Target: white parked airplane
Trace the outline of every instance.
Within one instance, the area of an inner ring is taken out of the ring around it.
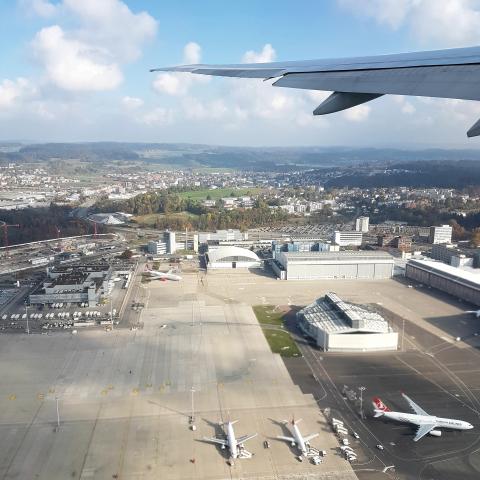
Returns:
[[[480,310],[475,310],[473,311],[467,311],[464,313],[473,314],[477,317],[475,318],[480,318]]]
[[[480,90],[478,86],[480,79],[480,45],[474,47],[349,58],[278,62],[213,65],[197,64],[153,69],[152,72],[163,71],[190,72],[196,74],[242,78],[261,78],[265,80],[274,79],[273,86],[314,90],[332,91],[333,93],[313,111],[313,115],[322,115],[337,112],[375,99],[386,94],[448,98],[470,100],[480,100]],[[467,132],[467,137],[480,136],[480,119]]]
[[[383,403],[381,399],[377,397],[373,398],[374,413],[374,417],[383,417],[401,422],[407,422],[418,426],[414,441],[416,442],[426,435],[441,436],[442,432],[437,428],[444,428],[458,430],[468,430],[474,428],[470,423],[460,420],[446,418],[442,418],[430,415],[421,408],[406,395],[402,393],[403,398],[407,401],[415,413],[413,414],[392,411]]]
[[[159,271],[151,270],[147,268],[145,271],[150,277],[152,279],[158,279],[164,281],[169,280],[174,281],[178,281],[182,280],[182,277],[178,275],[173,273],[173,269],[171,269],[167,272],[163,272]]]
[[[296,446],[300,451],[302,455],[307,455],[310,449],[309,441],[318,436],[319,436],[319,433],[311,434],[305,437],[303,437],[297,425],[299,423],[303,420],[301,419],[295,420],[293,417],[290,422],[284,421],[284,423],[289,425],[289,428],[293,436],[292,437],[284,436],[277,436],[278,439],[284,440],[290,442],[292,446]]]
[[[203,437],[203,440],[221,445],[222,449],[228,448],[230,452],[231,458],[235,459],[238,458],[251,458],[252,454],[245,449],[243,443],[257,436],[257,432],[251,435],[245,435],[237,439],[235,436],[233,425],[239,421],[237,420],[233,421],[229,421],[225,424],[221,424],[222,426],[226,426],[226,433],[225,438],[210,437]]]

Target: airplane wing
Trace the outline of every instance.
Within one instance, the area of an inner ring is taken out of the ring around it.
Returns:
[[[290,442],[296,442],[296,440],[292,437],[282,436],[278,436],[275,438],[282,440]]]
[[[402,393],[403,398],[407,401],[412,409],[417,415],[430,416],[427,412],[426,412],[412,400],[406,395],[407,394]]]
[[[418,427],[416,435],[414,439],[415,442],[419,441],[422,438],[426,435],[437,426],[433,423],[429,424],[423,424]]]
[[[209,442],[214,443],[225,446],[228,446],[228,443],[226,439],[222,439],[214,437],[203,437],[203,440]]]
[[[281,87],[333,91],[332,95],[313,111],[315,116],[337,112],[369,101],[386,94],[390,94],[473,100],[480,100],[480,46],[474,47],[376,56],[284,62],[214,65],[197,64],[153,69],[152,72],[162,71],[189,72],[197,74],[243,78],[260,78],[267,79],[278,78],[272,85]],[[469,137],[480,135],[480,119],[466,132]]]
[[[245,435],[237,439],[237,443],[238,445],[242,444],[247,441],[257,436],[257,433],[249,435]]]
[[[318,437],[319,435],[319,433],[316,433],[309,435],[305,437],[304,436],[304,441],[307,442],[314,438]]]

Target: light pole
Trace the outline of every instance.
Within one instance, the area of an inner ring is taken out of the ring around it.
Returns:
[[[30,333],[29,329],[29,325],[28,310],[28,306],[29,305],[25,304],[26,321],[27,328],[26,329],[28,335]]]
[[[196,429],[195,423],[194,404],[194,396],[195,390],[193,386],[191,388],[191,413],[190,420],[191,428],[194,432]]]
[[[59,400],[58,396],[55,396],[56,404],[57,423],[57,431],[59,430],[60,424],[59,406]]]
[[[404,343],[405,327],[405,320],[406,319],[402,318],[402,337],[401,350],[404,351]]]
[[[366,389],[366,387],[362,386],[359,387],[360,395],[360,416],[362,420],[363,418],[363,391],[367,390]]]

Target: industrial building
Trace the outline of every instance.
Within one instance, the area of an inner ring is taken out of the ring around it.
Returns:
[[[226,230],[218,230],[215,232],[198,232],[198,239],[199,243],[204,244],[209,240],[228,241],[239,241],[248,240],[248,233],[244,233],[237,229],[230,229]]]
[[[443,225],[441,226],[431,226],[429,236],[429,242],[433,244],[448,244],[452,242],[452,234],[453,230],[451,226],[447,225]]]
[[[468,266],[472,267],[474,262],[473,256],[470,254],[467,255],[466,251],[459,248],[454,244],[434,244],[431,249],[430,256],[431,258],[456,267],[463,267]]]
[[[339,246],[330,242],[324,242],[323,240],[315,238],[303,238],[301,239],[293,239],[289,241],[282,241],[274,240],[271,242],[272,246],[272,255],[275,260],[281,252],[294,252],[327,251],[339,251]]]
[[[356,218],[355,230],[364,233],[368,233],[369,229],[369,217],[363,216]]]
[[[333,242],[340,246],[362,246],[363,234],[361,231],[334,231]]]
[[[252,251],[247,249],[234,246],[222,246],[208,251],[205,255],[208,269],[253,268],[258,268],[262,266],[262,262],[258,256]]]
[[[425,285],[430,286],[476,305],[480,307],[480,273],[476,273],[474,269],[465,270],[438,262],[426,260],[410,260],[407,264],[405,273],[406,277],[417,281]]]
[[[112,268],[107,265],[99,264],[101,265],[78,266],[67,268],[47,269],[47,279],[35,290],[30,294],[29,299],[30,304],[75,303],[81,303],[86,302],[90,306],[95,306],[99,303],[101,296],[109,293],[112,287]]]
[[[324,298],[320,298],[297,313],[297,321],[302,331],[316,341],[317,345],[325,351],[350,352],[385,351],[396,350],[398,346],[398,333],[393,330],[382,316],[359,306],[342,301],[335,293],[327,293]]]
[[[157,240],[153,240],[148,242],[147,246],[147,250],[149,254],[158,255],[167,254],[173,254],[177,251],[177,246],[175,232],[165,231],[161,237]]]
[[[391,278],[393,274],[394,260],[392,256],[386,252],[366,251],[342,251],[340,252],[280,252],[278,256],[272,263],[272,268],[280,279],[291,280],[341,279],[380,279]]]

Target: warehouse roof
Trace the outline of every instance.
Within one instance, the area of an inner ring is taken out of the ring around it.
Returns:
[[[387,322],[382,316],[374,312],[371,312],[357,305],[342,301],[335,293],[327,293],[324,298],[320,298],[300,311],[299,314],[307,321],[313,324],[322,330],[330,334],[359,333],[388,333],[392,331]]]
[[[232,261],[230,257],[240,257],[247,258],[252,261],[259,262],[261,261],[259,257],[252,251],[248,249],[235,246],[221,246],[213,250],[209,250],[208,253],[209,262],[213,263],[217,262],[226,261]]]
[[[421,268],[425,270],[439,274],[445,277],[458,282],[463,283],[476,288],[480,288],[480,271],[466,270],[439,262],[427,260],[409,260],[407,264]]]

